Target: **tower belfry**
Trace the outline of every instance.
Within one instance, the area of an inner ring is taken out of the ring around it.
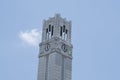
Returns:
[[[38,80],[71,80],[72,74],[72,52],[71,35],[71,22],[66,20],[65,18],[60,18],[62,17],[58,14],[57,13],[54,17],[47,19],[49,20],[44,20],[43,24],[42,37],[42,41],[39,46],[40,47],[39,56],[39,61],[38,76]]]

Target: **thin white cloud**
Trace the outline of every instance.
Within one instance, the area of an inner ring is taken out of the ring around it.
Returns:
[[[37,29],[33,29],[31,30],[27,31],[29,30],[24,31],[20,31],[19,36],[19,37],[23,42],[33,46],[38,46],[38,45],[41,41],[41,31],[40,31]]]

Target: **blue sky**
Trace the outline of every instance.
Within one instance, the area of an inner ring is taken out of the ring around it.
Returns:
[[[38,60],[38,47],[36,44],[41,41],[40,40],[40,32],[41,34],[42,23],[43,19],[48,19],[49,17],[53,17],[56,13],[60,13],[62,17],[72,21],[72,43],[74,47],[73,50],[73,69],[72,80],[120,80],[120,4],[119,6],[120,2],[119,0],[0,0],[0,80],[37,80]],[[28,40],[33,39],[32,42]]]

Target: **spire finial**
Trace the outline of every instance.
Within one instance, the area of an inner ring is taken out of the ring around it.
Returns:
[[[60,15],[61,14],[57,13],[56,12],[55,17],[60,17]]]

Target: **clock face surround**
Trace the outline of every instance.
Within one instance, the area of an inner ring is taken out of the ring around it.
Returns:
[[[66,51],[68,50],[66,45],[64,44],[62,44],[61,48],[64,52],[68,52]]]
[[[50,44],[46,44],[45,47],[45,51],[49,51],[50,47]]]

